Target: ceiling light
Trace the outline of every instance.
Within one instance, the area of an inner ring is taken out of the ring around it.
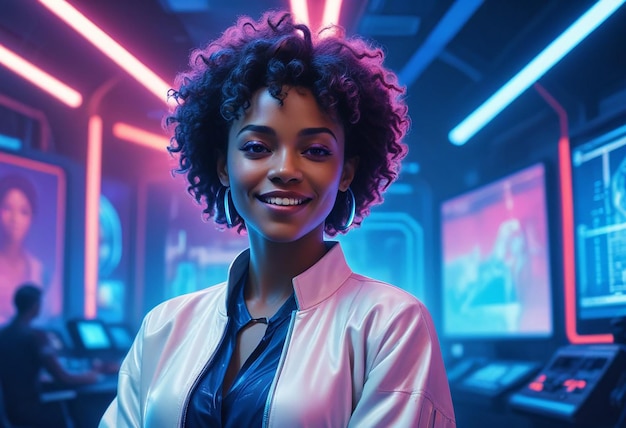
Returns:
[[[106,33],[98,27],[71,5],[63,0],[38,0],[42,4],[66,23],[107,56],[115,63],[128,73],[139,83],[145,87],[162,101],[167,103],[167,94],[171,86],[158,76]]]
[[[325,3],[322,21],[322,27],[333,25],[339,25],[339,19],[343,0],[326,0]]]
[[[169,140],[165,136],[146,131],[142,129],[124,123],[118,122],[113,125],[113,133],[115,137],[121,139],[158,150],[162,152],[166,152],[166,148],[169,144]]]
[[[306,0],[290,0],[290,10],[294,17],[294,22],[304,24],[310,27],[310,23],[308,11],[308,4]]]
[[[34,84],[70,107],[77,108],[82,104],[83,99],[81,94],[49,74],[34,65],[0,44],[0,63],[23,78]]]
[[[463,145],[524,91],[541,77],[552,67],[617,10],[626,0],[601,0],[596,3],[511,79],[449,133],[449,140],[456,145]]]

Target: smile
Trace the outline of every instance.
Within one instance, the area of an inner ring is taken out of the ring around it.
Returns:
[[[260,198],[263,202],[268,204],[282,206],[294,206],[301,205],[307,201],[304,199],[280,197],[268,197],[266,198]]]

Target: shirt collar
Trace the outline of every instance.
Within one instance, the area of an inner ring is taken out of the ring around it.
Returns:
[[[308,269],[292,279],[296,301],[299,310],[305,310],[314,306],[331,296],[352,273],[347,263],[340,244],[335,241],[327,241],[329,249],[321,259]],[[228,276],[228,299],[235,297],[233,293],[237,284],[247,272],[250,256],[248,248],[239,254],[231,264]]]

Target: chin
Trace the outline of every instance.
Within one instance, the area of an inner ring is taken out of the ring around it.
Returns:
[[[288,243],[297,241],[308,237],[312,237],[319,234],[321,240],[323,237],[323,227],[305,228],[291,224],[283,224],[275,223],[271,225],[265,225],[260,228],[255,228],[255,232],[265,239],[272,242],[279,243]]]

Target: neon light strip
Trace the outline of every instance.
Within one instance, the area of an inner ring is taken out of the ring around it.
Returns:
[[[519,72],[515,76],[458,125],[449,132],[449,140],[456,145],[463,145],[532,84],[540,78],[554,65],[559,61],[619,8],[626,0],[601,0],[596,3]]]
[[[343,0],[326,0],[324,10],[322,21],[322,27],[333,24],[338,26],[341,9]]]
[[[115,137],[164,152],[166,152],[166,148],[169,144],[169,140],[165,137],[161,135],[155,134],[133,126],[119,122],[114,124],[113,129],[113,133]]]
[[[171,86],[169,85],[107,34],[93,23],[67,2],[62,0],[38,0],[42,4],[80,34],[136,80],[156,96],[163,102],[167,102],[167,93]]]
[[[533,87],[555,111],[559,117],[560,131],[561,136],[558,143],[558,153],[561,200],[561,210],[562,242],[564,289],[565,319],[566,336],[571,344],[608,343],[614,341],[611,335],[579,335],[576,328],[576,279],[575,256],[575,228],[573,214],[574,210],[573,199],[570,144],[568,126],[568,118],[565,110],[544,87],[537,83]]]
[[[138,185],[137,192],[136,226],[135,231],[136,240],[135,267],[135,277],[133,319],[140,322],[145,314],[143,306],[145,291],[145,273],[144,273],[146,245],[145,244],[147,216],[147,183],[144,176]]]
[[[301,23],[306,25],[310,27],[310,21],[308,11],[308,4],[306,0],[289,0],[291,13],[294,15],[294,21],[297,23]]]
[[[12,71],[41,89],[45,91],[70,107],[75,108],[79,107],[82,103],[83,99],[82,95],[78,92],[49,74],[34,65],[0,44],[0,64],[2,64]]]
[[[101,189],[101,168],[102,146],[102,119],[95,115],[89,118],[88,129],[88,140],[86,174],[86,202],[85,241],[84,314],[86,318],[95,318],[97,314],[97,301],[99,242],[99,204]]]
[[[414,53],[398,75],[400,83],[407,86],[411,86],[416,81],[426,68],[437,57],[441,58],[444,54],[444,48],[458,33],[474,14],[478,8],[482,5],[483,0],[465,0],[463,1],[455,1],[453,5],[449,8],[444,16],[430,33],[426,40],[421,45],[419,49]]]

